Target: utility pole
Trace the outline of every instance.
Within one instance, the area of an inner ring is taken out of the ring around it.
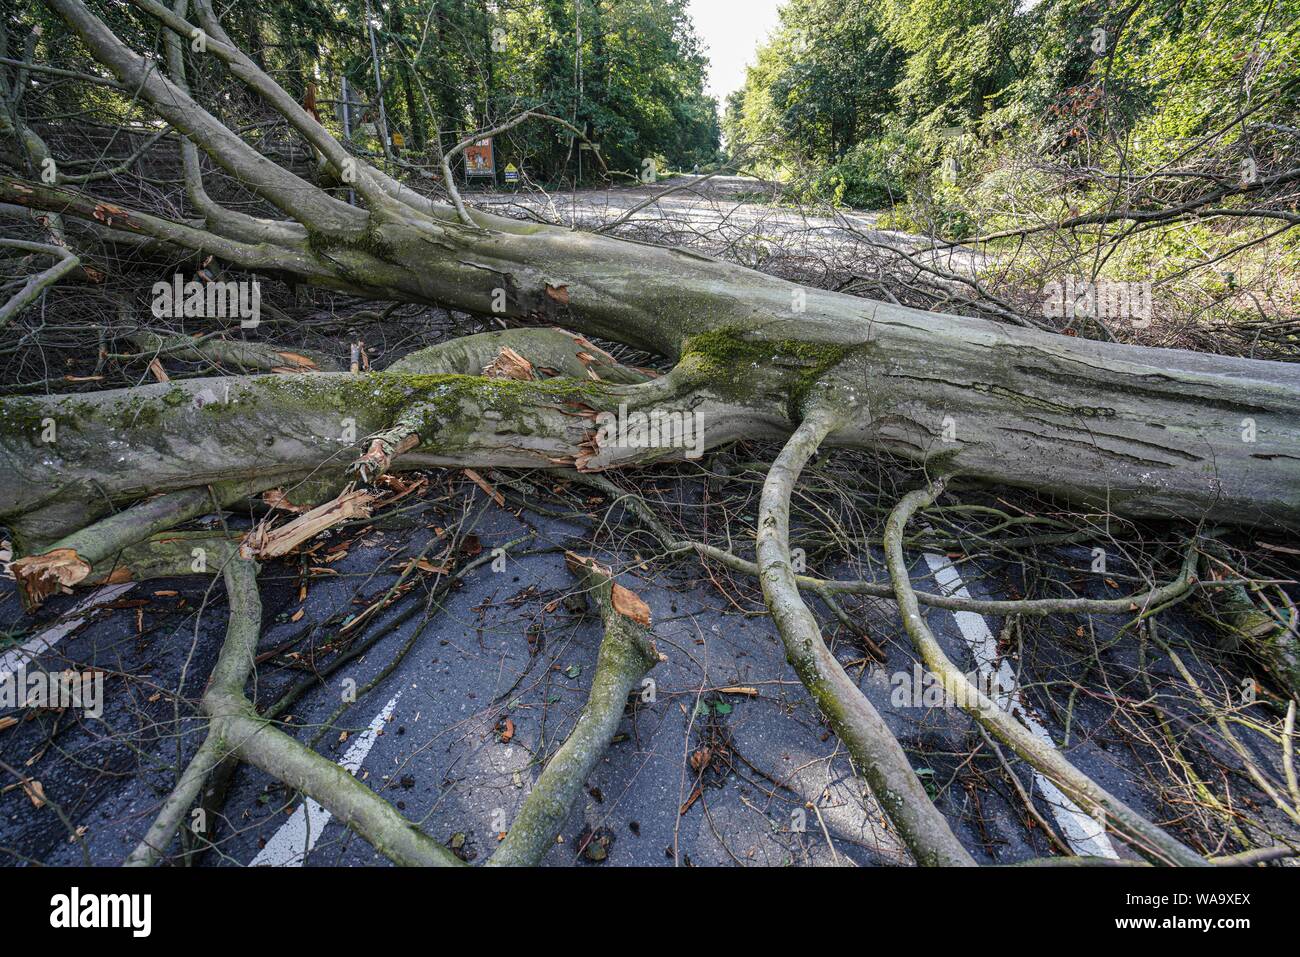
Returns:
[[[575,0],[575,29],[576,41],[575,64],[575,74],[577,94],[574,107],[573,126],[578,128],[578,119],[581,113],[583,90],[582,52],[583,44],[581,15],[582,9],[582,0]],[[582,174],[582,143],[577,150],[577,183],[580,183]]]
[[[351,111],[351,88],[345,73],[341,78],[342,120],[345,139],[350,145],[352,138]],[[356,205],[355,190],[349,187],[349,201],[350,205]]]
[[[383,153],[386,161],[391,159],[388,124],[386,115],[385,100],[372,13],[370,0],[366,0],[365,5],[367,31],[369,36],[376,87],[376,93],[378,104],[381,138]]]

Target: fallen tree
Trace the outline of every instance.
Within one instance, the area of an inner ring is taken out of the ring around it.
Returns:
[[[132,0],[139,13],[168,30],[168,73],[127,45],[79,0],[48,0],[98,61],[179,133],[193,219],[179,220],[109,202],[64,184],[0,176],[0,202],[94,224],[105,239],[138,237],[216,257],[229,265],[372,298],[444,305],[542,328],[518,328],[420,349],[379,373],[317,372],[311,360],[271,374],[210,376],[100,392],[0,399],[0,518],[14,530],[20,588],[33,605],[55,589],[100,579],[104,564],[190,518],[271,489],[298,508],[325,507],[388,470],[431,466],[565,468],[588,472],[682,457],[744,437],[790,438],[765,491],[756,568],[792,664],[847,745],[918,861],[954,864],[973,862],[921,788],[901,747],[825,647],[790,563],[786,511],[798,470],[817,447],[854,446],[899,455],[939,474],[1015,486],[1127,516],[1300,527],[1300,369],[1290,365],[1106,343],[896,306],[805,287],[692,252],[490,216],[466,207],[449,181],[450,204],[428,199],[351,153],[227,38],[208,0],[168,7],[151,0]],[[340,815],[397,860],[415,863],[443,856],[414,837],[390,844],[396,811],[374,808],[354,781],[339,783],[288,742],[260,733],[240,702],[236,666],[223,653],[221,699],[208,702],[216,733],[242,756],[328,805],[364,810]],[[201,35],[205,51],[285,119],[318,153],[323,167],[363,204],[354,206],[261,155],[189,96],[179,39]],[[1036,762],[1002,720],[988,727],[1097,815],[1110,815],[1141,854],[1159,863],[1200,863],[1198,855],[1089,782],[1059,756]],[[205,192],[198,149],[286,217],[265,220],[219,205]],[[657,353],[674,363],[665,376],[621,364],[583,337],[598,337]],[[534,812],[527,835],[507,841],[507,861],[531,861],[562,807]],[[896,561],[891,568],[906,621],[916,614]],[[232,600],[252,588],[247,572],[227,573]],[[147,348],[193,350],[195,343],[143,338]],[[242,625],[229,639],[243,657],[254,639]],[[942,669],[913,621],[908,623],[930,666]],[[608,709],[582,754],[610,730]],[[124,561],[110,575],[145,574]],[[250,535],[246,557],[263,555]]]

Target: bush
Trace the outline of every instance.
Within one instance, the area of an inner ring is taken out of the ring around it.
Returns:
[[[906,195],[906,180],[914,155],[914,146],[898,135],[886,135],[856,145],[834,164],[817,175],[810,184],[811,198],[840,206],[879,208],[902,201]]]

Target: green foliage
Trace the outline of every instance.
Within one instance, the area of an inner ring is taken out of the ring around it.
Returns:
[[[1033,6],[997,0],[792,0],[782,12],[782,25],[758,53],[744,88],[729,99],[723,126],[731,152],[748,155],[755,170],[788,178],[804,196],[850,205],[913,202],[948,208],[941,188],[955,171],[962,190],[976,189],[971,172],[993,170],[1013,149],[1080,165],[1155,166],[1181,156],[1194,139],[1214,132],[1249,104],[1256,107],[1255,121],[1295,128],[1300,99],[1295,67],[1300,61],[1300,0],[1152,0],[1124,9],[1082,0],[1048,0]],[[1251,142],[1260,163],[1278,158],[1278,136],[1260,133]],[[1217,140],[1220,148],[1239,140],[1243,126]]]
[[[661,169],[716,162],[721,135],[716,102],[703,93],[707,64],[683,0],[525,0],[503,4],[479,0],[370,0],[388,128],[402,137],[405,158],[416,165],[434,166],[438,151],[532,109],[572,123],[599,145],[610,170],[636,173],[645,157],[657,157]],[[233,41],[273,75],[296,100],[314,106],[323,122],[341,136],[341,79],[346,77],[361,108],[352,115],[354,143],[377,154],[381,148],[375,70],[364,0],[235,0],[220,6],[223,24]],[[590,180],[601,167],[566,128],[533,119],[497,137],[498,169],[512,161],[534,180],[551,182],[581,173]],[[128,4],[103,4],[101,12],[116,32],[138,48],[162,52],[160,35],[149,19],[133,17]],[[43,59],[80,69],[75,53],[65,58],[67,29],[56,15],[37,5],[31,16],[48,26]],[[197,88],[228,81],[209,59],[190,57],[190,81]],[[234,86],[229,121],[245,126],[250,101]]]
[[[914,179],[917,172],[918,140],[901,133],[893,132],[854,145],[832,165],[816,174],[806,191],[810,197],[837,206],[870,207],[875,208],[889,206],[906,199],[909,180]]]
[[[892,91],[902,60],[901,52],[885,40],[873,19],[862,15],[862,0],[791,0],[781,11],[781,25],[769,43],[761,47],[743,92],[729,100],[725,128],[733,153],[745,146],[753,148],[771,165],[797,166],[809,162],[828,164],[841,160],[857,144],[880,134],[894,99]]]

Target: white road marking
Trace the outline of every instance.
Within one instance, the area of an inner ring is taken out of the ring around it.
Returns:
[[[307,856],[315,846],[332,816],[331,812],[310,798],[306,798],[252,860],[249,866],[304,866]],[[355,776],[394,710],[402,692],[399,691],[373,719],[367,729],[358,736],[345,754],[339,765]]]
[[[973,654],[985,689],[998,689],[993,698],[998,706],[1019,719],[1037,739],[1054,748],[1055,743],[1045,729],[1023,706],[1010,663],[998,655],[996,640],[982,615],[957,610],[954,614],[957,625]],[[1117,854],[1102,825],[1076,805],[1053,783],[1036,770],[1034,776],[1038,791],[1049,805],[1067,843],[1079,855],[1118,859]],[[953,563],[944,556],[926,552],[924,557],[942,594],[967,599],[971,596]]]
[[[50,650],[62,639],[78,627],[95,607],[114,600],[134,587],[134,583],[127,583],[101,586],[63,616],[60,621],[18,647],[10,650],[0,657],[0,679],[16,671],[28,661]]]

